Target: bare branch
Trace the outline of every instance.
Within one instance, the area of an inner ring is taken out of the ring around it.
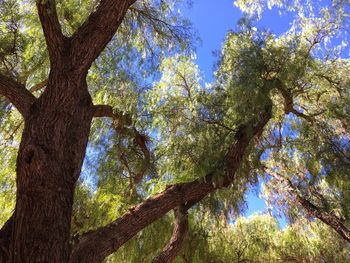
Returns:
[[[25,87],[25,86],[19,83],[12,79],[1,74],[0,75],[0,95],[5,96],[20,112],[24,117],[26,116],[29,110],[31,105],[33,104],[36,99]]]
[[[60,57],[65,50],[65,39],[66,39],[62,33],[60,24],[58,18],[56,8],[56,4],[55,0],[37,0],[36,2],[39,16],[43,30],[50,57],[51,63],[56,61],[56,59]]]
[[[188,232],[188,217],[186,207],[181,206],[174,209],[175,219],[173,233],[171,238],[168,244],[164,248],[160,254],[153,259],[152,263],[171,263],[176,257],[181,250],[184,241]]]
[[[88,70],[91,64],[103,50],[110,41],[123,20],[128,9],[137,0],[101,0],[95,12],[93,12],[72,37],[72,44],[73,64],[74,66],[83,70]]]
[[[71,256],[70,263],[87,262],[100,262],[106,257],[117,250],[141,230],[155,221],[162,217],[168,212],[178,206],[183,205],[188,208],[201,200],[210,193],[222,187],[227,187],[235,181],[235,174],[240,165],[246,149],[254,137],[261,134],[265,126],[271,117],[271,107],[269,106],[265,111],[260,113],[258,117],[253,121],[241,126],[236,134],[235,141],[230,148],[226,158],[227,164],[225,176],[219,179],[215,178],[215,173],[210,173],[203,178],[198,179],[191,182],[178,184],[170,186],[163,192],[142,202],[120,218],[109,224],[94,231],[84,234],[73,250]]]

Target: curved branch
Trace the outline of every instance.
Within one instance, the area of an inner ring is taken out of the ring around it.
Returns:
[[[276,173],[269,171],[268,172],[270,175],[279,181],[287,184],[287,190],[304,209],[312,216],[317,218],[332,228],[343,238],[350,243],[350,231],[343,223],[339,218],[334,215],[315,205],[307,199],[302,196],[298,193],[297,188],[293,185],[291,181]]]
[[[76,33],[72,37],[72,44],[73,64],[76,67],[87,71],[91,64],[103,50],[110,41],[123,20],[128,9],[137,0],[101,0],[97,8],[79,28]]]
[[[1,95],[5,97],[17,108],[24,118],[27,114],[31,106],[34,102],[36,99],[25,87],[25,86],[12,79],[1,74],[0,75],[0,97]]]
[[[239,167],[245,153],[246,149],[254,137],[261,134],[265,126],[271,117],[271,104],[254,120],[239,128],[234,142],[230,148],[226,157],[227,165],[227,171],[222,178],[216,178],[215,173],[211,173],[204,177],[187,183],[182,183],[170,186],[163,192],[146,200],[135,207],[121,217],[109,224],[94,231],[84,234],[73,249],[69,263],[88,262],[100,262],[106,257],[119,249],[122,245],[133,237],[141,230],[162,217],[168,212],[178,206],[183,205],[187,208],[200,201],[210,193],[222,187],[227,187],[234,182],[236,172]]]
[[[58,18],[56,8],[56,0],[37,0],[36,2],[39,16],[43,30],[51,62],[53,62],[62,55],[65,50],[65,38],[62,33],[60,24]]]
[[[175,219],[174,227],[172,236],[168,244],[164,248],[161,253],[152,260],[152,263],[171,263],[176,257],[181,250],[184,241],[188,232],[188,217],[186,208],[183,205],[174,209]]]
[[[115,128],[118,132],[130,134],[134,139],[135,142],[141,150],[143,155],[143,162],[141,167],[139,171],[135,173],[130,171],[127,164],[127,160],[124,160],[125,164],[132,176],[136,185],[140,182],[150,166],[151,160],[151,156],[148,148],[146,144],[147,140],[147,136],[141,133],[134,127],[130,128],[125,126],[132,125],[132,120],[129,114],[124,114],[120,112],[115,112],[111,106],[107,105],[94,105],[94,117],[108,117],[113,119],[116,123]]]

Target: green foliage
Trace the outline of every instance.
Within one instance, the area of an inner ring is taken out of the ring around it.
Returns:
[[[102,226],[124,214],[134,205],[165,189],[167,185],[201,178],[210,173],[215,175],[218,185],[225,172],[226,156],[237,130],[258,117],[268,106],[273,108],[272,119],[262,135],[249,146],[231,187],[213,193],[190,211],[190,232],[177,262],[185,260],[189,262],[348,262],[350,248],[334,232],[318,221],[307,222],[308,215],[299,207],[284,185],[270,177],[267,171],[273,171],[292,181],[299,193],[323,209],[337,216],[349,227],[350,221],[350,165],[349,104],[350,64],[344,53],[346,42],[345,32],[348,27],[347,1],[335,1],[328,7],[308,1],[235,1],[238,6],[249,15],[261,16],[265,8],[279,8],[292,13],[295,17],[290,30],[278,37],[269,31],[256,29],[252,18],[242,18],[237,30],[228,32],[219,57],[214,82],[204,84],[202,73],[195,63],[194,45],[197,37],[190,31],[192,25],[177,12],[180,1],[141,0],[132,6],[117,33],[89,70],[88,85],[94,104],[109,104],[119,120],[100,118],[93,121],[88,150],[81,177],[76,189],[72,225],[73,240],[85,232]],[[14,77],[29,89],[47,78],[49,70],[48,55],[33,1],[0,1],[0,73]],[[19,113],[4,101],[0,101],[0,208],[0,223],[4,223],[13,211],[15,197],[15,161],[22,125]],[[171,237],[173,217],[169,215],[146,228],[105,262],[150,262]],[[264,195],[275,213],[286,213],[292,224],[282,231],[273,217],[266,215],[255,215],[247,219],[238,216],[245,206],[245,192],[264,178]],[[96,6],[97,1],[69,1],[57,1],[58,14],[64,35],[71,36]],[[143,168],[146,155],[134,137],[137,130],[150,152],[148,165],[139,181],[135,180],[134,175]],[[41,89],[34,94],[40,96]]]
[[[191,262],[199,263],[204,262],[220,262],[224,263],[233,262],[340,262],[348,262],[350,254],[347,242],[343,240],[333,231],[323,224],[317,221],[313,222],[307,222],[304,220],[299,221],[281,230],[276,220],[272,216],[264,214],[254,214],[248,218],[240,217],[232,224],[227,224],[222,218],[213,220],[210,216],[206,215],[198,221],[194,221],[191,230],[192,235],[189,236],[187,243],[192,245],[191,249],[185,249],[184,256]],[[203,245],[207,250],[197,253],[196,249],[200,250]]]

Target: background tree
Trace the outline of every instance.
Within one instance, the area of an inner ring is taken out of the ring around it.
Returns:
[[[99,262],[104,261],[159,262],[163,258],[170,262],[178,254],[183,261],[202,262],[207,260],[193,250],[211,252],[221,238],[207,235],[211,227],[235,235],[242,244],[249,244],[249,250],[238,247],[221,254],[212,253],[213,259],[227,262],[229,257],[237,256],[237,260],[252,260],[260,255],[265,259],[287,260],[292,254],[299,260],[325,260],[324,249],[312,255],[299,253],[292,247],[284,256],[272,237],[281,231],[269,216],[247,223],[247,228],[237,220],[235,231],[228,223],[243,207],[245,190],[256,183],[260,174],[269,182],[288,183],[278,200],[283,200],[286,213],[291,214],[297,210],[287,201],[296,199],[295,193],[340,222],[346,231],[348,210],[347,165],[348,138],[347,131],[347,107],[349,80],[349,60],[343,57],[343,43],[336,47],[332,41],[343,38],[347,28],[346,1],[338,1],[326,8],[299,8],[291,31],[278,37],[269,32],[257,30],[250,20],[243,19],[236,32],[229,32],[222,49],[214,83],[203,87],[199,68],[193,63],[192,40],[189,23],[176,14],[177,2],[149,1],[48,1],[25,2],[11,0],[1,2],[1,57],[0,94],[8,100],[1,102],[1,140],[4,146],[0,156],[4,165],[0,173],[1,185],[0,197],[5,212],[0,219],[5,223],[0,232],[1,259],[6,262]],[[324,232],[341,247],[340,261],[347,256],[347,246],[327,228]],[[265,224],[267,228],[256,236],[250,230]],[[265,187],[271,201],[276,200],[273,187]],[[291,246],[303,247],[302,240],[291,239]],[[218,225],[211,217],[218,214],[223,215]],[[209,230],[200,225],[202,213],[210,219],[202,220]],[[249,1],[236,1],[241,5],[251,6]],[[174,221],[174,231],[168,227],[170,221]],[[175,219],[166,213],[175,210]],[[263,251],[268,245],[277,249]],[[185,238],[189,224],[189,239]],[[186,248],[180,254],[181,244]],[[82,165],[87,150],[86,163]],[[295,10],[293,3],[288,9]]]

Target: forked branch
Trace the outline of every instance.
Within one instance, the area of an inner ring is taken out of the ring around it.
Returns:
[[[83,70],[87,70],[93,62],[111,40],[117,29],[123,20],[128,9],[137,0],[101,0],[95,12],[91,13],[87,20],[83,23],[72,37],[72,46],[73,62],[74,66]]]

